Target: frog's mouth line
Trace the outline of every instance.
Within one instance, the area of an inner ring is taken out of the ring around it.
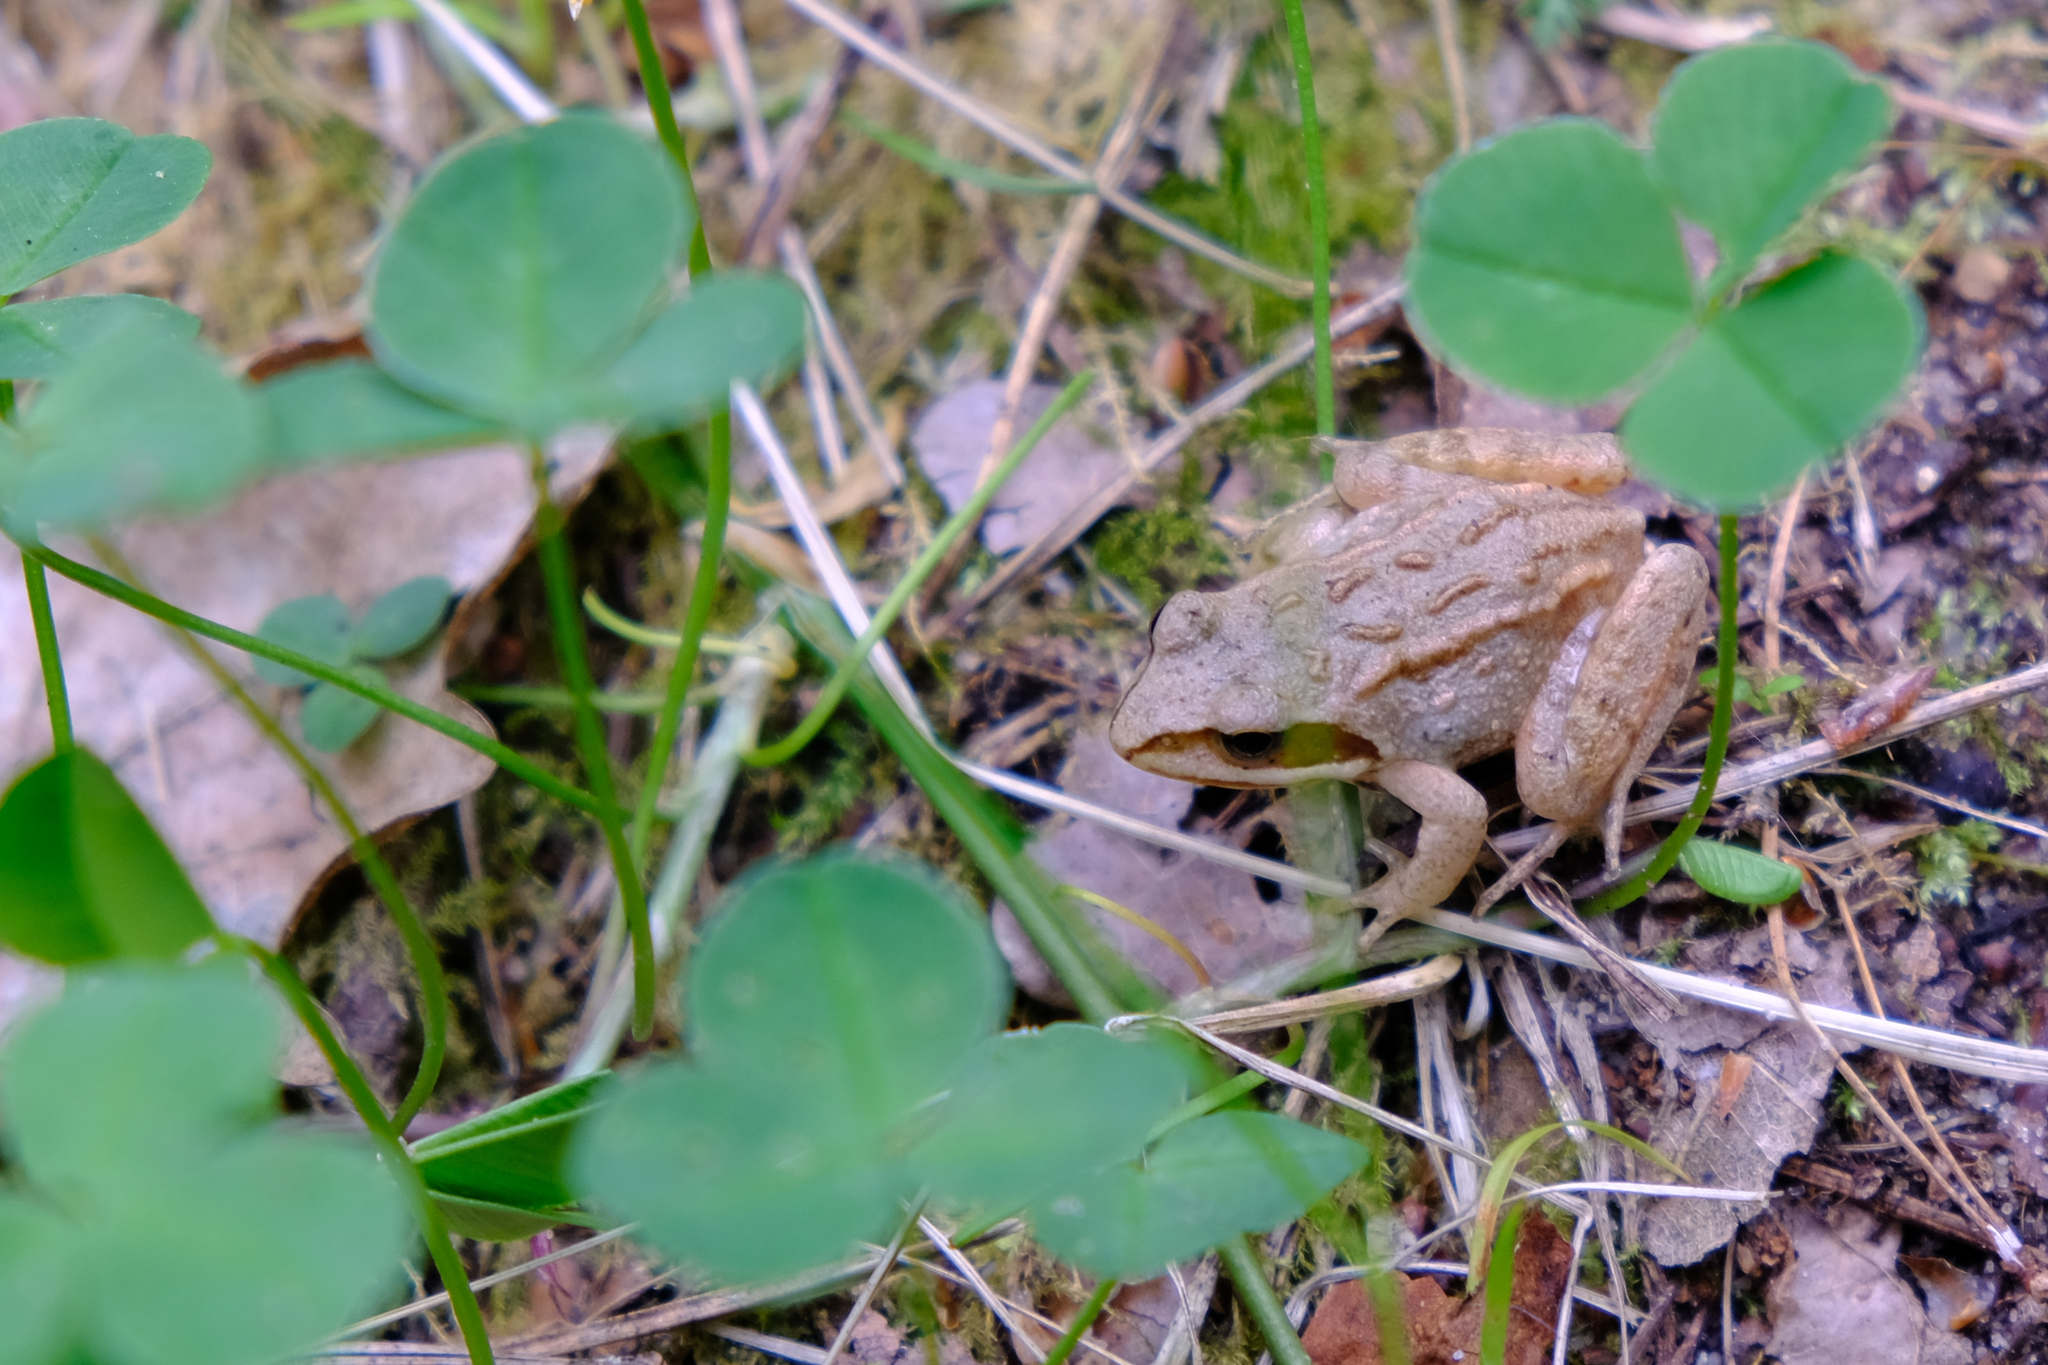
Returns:
[[[1210,785],[1235,786],[1281,786],[1316,779],[1356,780],[1382,765],[1381,751],[1371,741],[1329,724],[1299,724],[1280,731],[1225,732],[1213,729],[1154,737],[1130,756],[1152,771]]]

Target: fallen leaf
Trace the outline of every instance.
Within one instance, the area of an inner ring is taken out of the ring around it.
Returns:
[[[1058,420],[996,496],[981,524],[982,540],[991,553],[1000,555],[1037,542],[1097,488],[1122,472],[1126,465],[1109,421],[1077,411]],[[951,510],[971,497],[988,453],[990,433],[1001,405],[1004,382],[992,379],[967,385],[934,402],[920,417],[909,438],[918,463]],[[1060,391],[1052,385],[1034,384],[1027,388],[1013,429],[1019,437],[1045,412]]]
[[[1123,835],[1090,822],[1056,817],[1032,844],[1032,855],[1055,881],[1094,892],[1144,918],[1189,951],[1214,983],[1226,982],[1310,947],[1316,926],[1298,890],[1265,884],[1276,895],[1266,900],[1253,876]],[[1077,734],[1059,784],[1070,795],[1171,829],[1181,821],[1194,799],[1195,787],[1139,770],[1117,756],[1101,732]],[[1203,984],[1186,961],[1158,937],[1097,907],[1085,906],[1086,915],[1106,944],[1174,995],[1183,995]],[[1007,909],[999,903],[992,927],[1017,982],[1030,994],[1052,1003],[1065,1002],[1065,993]]]
[[[1783,1157],[1808,1149],[1822,1116],[1822,1101],[1833,1073],[1832,1059],[1797,1021],[1774,1023],[1735,1011],[1696,1002],[1688,1013],[1665,1022],[1634,1015],[1638,1031],[1660,1052],[1667,1074],[1647,1139],[1699,1184],[1751,1190],[1768,1189]],[[1726,1244],[1741,1222],[1755,1216],[1765,1206],[1704,1200],[1651,1199],[1644,1202],[1641,1236],[1645,1249],[1664,1266],[1690,1265]],[[1810,1002],[1853,1008],[1844,945],[1834,941],[1817,950],[1796,933],[1788,953],[1797,969],[1806,968],[1801,995]],[[1731,976],[1728,967],[1769,959],[1759,930],[1693,946],[1686,966],[1705,975]],[[1669,1175],[1641,1162],[1637,1179],[1669,1181]],[[1775,989],[1775,969],[1761,964],[1764,988]]]
[[[106,760],[155,824],[222,926],[272,946],[280,943],[305,899],[346,855],[346,841],[300,777],[158,622],[52,574],[50,591],[79,741]],[[295,597],[334,591],[358,613],[379,594],[411,578],[438,574],[473,602],[503,575],[527,534],[535,505],[522,452],[491,446],[399,463],[336,467],[269,479],[204,517],[138,519],[112,534],[114,545],[152,591],[174,604],[250,633],[274,606]],[[374,830],[449,803],[485,782],[493,764],[466,747],[410,723],[386,716],[360,741],[338,755],[316,756],[366,829]],[[16,554],[0,554],[0,787],[48,752],[50,739],[37,652]],[[398,690],[488,734],[485,718],[445,690],[446,645],[390,679]],[[608,446],[601,434],[586,431],[565,438],[555,447],[557,496],[571,496],[595,475]],[[221,646],[214,654],[295,731],[297,697],[256,680],[247,657]],[[63,552],[91,562],[90,550],[59,542]],[[460,638],[462,616],[444,638]]]
[[[1505,1365],[1541,1365],[1550,1358],[1555,1328],[1571,1262],[1570,1246],[1546,1217],[1534,1213],[1524,1219],[1516,1244],[1512,1308],[1504,1355]],[[1483,1296],[1476,1293],[1463,1300],[1451,1298],[1433,1278],[1393,1275],[1401,1290],[1410,1365],[1477,1365],[1484,1309]],[[1314,1365],[1383,1365],[1380,1329],[1367,1291],[1361,1280],[1348,1280],[1329,1290],[1301,1339]]]
[[[1859,1365],[1968,1365],[1976,1354],[1967,1339],[1932,1322],[1911,1289],[1891,1270],[1900,1245],[1900,1229],[1853,1205],[1837,1205],[1826,1218],[1812,1207],[1796,1206],[1780,1211],[1796,1253],[1792,1264],[1772,1281],[1766,1295],[1773,1329],[1767,1348],[1784,1365],[1830,1365],[1853,1360]]]
[[[1960,1331],[1981,1319],[1997,1299],[1997,1281],[1993,1278],[1969,1274],[1941,1257],[1902,1256],[1900,1260],[1919,1282],[1924,1292],[1930,1317],[1952,1331]]]

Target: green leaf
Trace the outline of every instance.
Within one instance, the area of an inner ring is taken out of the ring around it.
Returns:
[[[86,751],[76,749],[50,757],[19,777],[0,804],[0,942],[23,954],[62,965],[114,958],[175,958],[216,926],[178,864],[108,766]]]
[[[539,1091],[418,1141],[411,1150],[431,1192],[538,1213],[574,1203],[576,1194],[567,1181],[564,1167],[568,1146],[578,1124],[597,1111],[596,1094],[610,1082],[610,1073],[600,1073]]]
[[[1142,1167],[1123,1163],[1094,1173],[1077,1173],[1032,1203],[1031,1219],[1036,1237],[1048,1250],[1095,1274],[1133,1281],[1151,1277],[1167,1265],[1197,1255],[1233,1234],[1266,1230],[1297,1217],[1368,1159],[1366,1148],[1349,1139],[1269,1113],[1235,1110],[1212,1114],[1173,1129],[1155,1147]]]
[[[1427,186],[1416,210],[1406,308],[1439,355],[1497,385],[1554,402],[1586,402],[1602,396],[1640,375],[1690,323],[1692,287],[1675,219],[1652,182],[1642,156],[1606,126],[1582,120],[1557,120],[1507,135],[1447,164]]]
[[[902,1160],[890,1154],[887,1129],[870,1114],[844,1112],[773,1072],[671,1065],[647,1067],[623,1080],[576,1146],[577,1184],[599,1205],[639,1223],[647,1239],[684,1262],[729,1282],[775,1279],[849,1254],[858,1240],[886,1240],[916,1184]]]
[[[185,137],[162,135],[139,138],[120,125],[96,119],[65,118],[40,121],[0,134],[0,296],[12,294],[75,263],[145,239],[177,217],[202,188],[212,162],[205,145]]]
[[[11,1036],[0,1073],[0,1113],[7,1118],[9,1155],[29,1171],[38,1186],[62,1200],[87,1190],[143,1190],[247,1130],[254,1119],[275,1108],[276,1083],[269,1077],[281,1025],[277,1008],[238,961],[214,959],[196,969],[134,962],[72,972],[61,999],[23,1021]],[[137,1125],[118,1118],[130,1108],[145,1114],[161,1104],[164,1121]]]
[[[419,17],[418,8],[409,0],[341,0],[291,16],[286,22],[287,27],[303,31],[362,25],[383,18],[413,20]],[[452,7],[479,32],[502,45],[512,45],[522,35],[507,23],[504,15],[491,7],[466,0],[452,0]]]
[[[1882,411],[1914,364],[1923,337],[1919,309],[1887,276],[1860,258],[1826,255],[1781,277],[1712,320],[1630,409],[1619,429],[1625,446],[1641,472],[1680,494],[1725,512],[1751,506],[1794,479],[1801,468],[1849,443]]]
[[[288,467],[341,459],[380,458],[486,442],[502,433],[497,425],[438,404],[408,389],[374,365],[357,359],[297,368],[259,385],[256,391],[269,410],[274,437],[271,459]]]
[[[942,1126],[910,1155],[920,1181],[940,1200],[996,1217],[1016,1210],[1075,1170],[1093,1170],[1137,1156],[1155,1124],[1181,1101],[1187,1089],[1188,1070],[1174,1051],[1153,1039],[1114,1037],[1094,1027],[1060,1023],[1042,1031],[1004,1034],[986,1041],[950,1100]]]
[[[13,1365],[256,1365],[297,1354],[368,1308],[393,1281],[409,1237],[403,1199],[370,1152],[350,1139],[274,1127],[276,1085],[268,1073],[280,1041],[280,1011],[240,960],[214,960],[196,969],[137,964],[71,975],[63,998],[19,1026],[0,1065],[0,1106],[20,1197],[0,1194],[0,1249],[23,1232],[41,1251],[29,1275],[0,1250],[0,1360]],[[31,1199],[42,1217],[22,1215]]]
[[[703,1065],[735,1068],[811,1094],[819,1105],[841,1109],[848,1120],[890,1125],[952,1082],[985,1035],[994,1031],[1008,1006],[1007,974],[981,915],[932,870],[919,864],[831,854],[800,864],[776,866],[743,881],[705,933],[690,963],[691,1052]]]
[[[639,426],[672,430],[702,416],[707,409],[723,404],[734,379],[762,383],[787,371],[802,352],[806,313],[802,295],[786,278],[739,272],[722,272],[694,285],[689,296],[661,312],[580,401],[583,415],[629,421]]]
[[[339,668],[351,662],[349,644],[353,628],[347,607],[330,593],[287,600],[271,610],[255,631],[259,638]],[[258,658],[252,660],[259,678],[280,687],[310,687],[317,681],[308,674],[269,660]]]
[[[578,414],[572,398],[622,352],[654,309],[691,226],[674,169],[656,145],[599,114],[573,112],[546,124],[521,129],[471,145],[442,164],[419,189],[383,244],[371,286],[371,343],[380,360],[401,382],[470,412],[543,436]]]
[[[382,709],[373,701],[325,682],[317,682],[306,695],[301,710],[301,727],[308,744],[316,750],[332,753],[345,749],[369,729],[379,717]],[[381,684],[383,679],[374,668],[355,664],[349,671],[366,682]]]
[[[350,636],[349,651],[356,660],[378,660],[406,654],[426,641],[440,626],[454,590],[445,577],[434,575],[414,578],[398,585],[372,602]]]
[[[583,1124],[571,1158],[576,1187],[605,1209],[640,1222],[649,1239],[683,1261],[728,1279],[774,1278],[847,1253],[857,1239],[885,1237],[917,1184],[901,1153],[936,1116],[931,1103],[955,1084],[1008,1003],[1001,965],[982,918],[928,868],[843,854],[758,871],[740,882],[704,931],[689,968],[690,1062],[653,1063],[624,1079],[602,1109]]]
[[[1742,846],[1694,837],[1681,850],[1678,863],[1684,872],[1706,891],[1725,900],[1748,905],[1768,905],[1784,901],[1799,892],[1803,877],[1797,868]]]
[[[48,379],[96,341],[124,328],[154,328],[176,341],[188,342],[197,336],[199,318],[159,299],[134,294],[74,296],[13,305],[0,310],[0,379]]]
[[[221,497],[259,472],[268,440],[266,415],[252,394],[195,345],[168,335],[157,325],[124,328],[89,345],[45,389],[21,425],[28,463],[7,490],[9,522],[20,526],[41,520],[81,526],[140,511],[193,509]]]
[[[1683,216],[1713,232],[1722,254],[1707,291],[1714,296],[1740,280],[1771,241],[1791,225],[1835,177],[1859,165],[1891,123],[1889,100],[1879,85],[1863,79],[1839,51],[1815,42],[1773,42],[1729,47],[1687,60],[1666,84],[1655,118],[1651,170]]]
[[[38,1365],[61,1358],[75,1310],[66,1302],[71,1278],[79,1261],[76,1235],[64,1221],[44,1205],[0,1189],[0,1304],[8,1309],[6,1332],[0,1334],[0,1365]]]

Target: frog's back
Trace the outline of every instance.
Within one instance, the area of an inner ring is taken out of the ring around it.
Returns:
[[[1588,612],[1611,605],[1642,561],[1643,518],[1635,511],[1539,484],[1500,485],[1454,477],[1424,480],[1398,500],[1360,513],[1344,548],[1317,561],[1285,566],[1261,577],[1276,637],[1291,639],[1303,659],[1286,710],[1332,724],[1374,746],[1385,760],[1410,759],[1456,767],[1507,749],[1568,637]]]

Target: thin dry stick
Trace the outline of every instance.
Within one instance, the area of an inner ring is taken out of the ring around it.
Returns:
[[[1064,291],[1093,234],[1104,201],[1097,194],[1078,195],[1069,206],[1063,227],[1030,301],[1010,361],[1000,406],[990,431],[989,443],[975,480],[975,491],[988,479],[1011,444],[1022,401],[1034,375]],[[1150,120],[1154,84],[1164,49],[1163,44],[1146,64],[1095,164],[1094,183],[1113,187],[1124,180]],[[952,581],[972,553],[977,540],[969,530],[933,573],[924,592],[928,603]]]
[[[1116,188],[1093,185],[1084,169],[1071,157],[1010,124],[1001,115],[944,82],[825,0],[784,0],[790,8],[832,33],[873,63],[957,113],[1042,168],[1078,186],[1089,187],[1117,211],[1180,246],[1289,297],[1304,298],[1312,291],[1309,282],[1243,259],[1212,240]]]
[[[1809,1014],[1794,985],[1787,951],[1782,906],[1774,905],[1767,910],[1774,957],[1782,989],[1788,1004],[1820,1046],[1826,1050],[1839,1074],[1900,1145],[1914,1157],[1933,1185],[1959,1210],[1975,1214],[1976,1206],[1967,1200],[1942,1171],[1904,1131]],[[2023,1245],[2004,1220],[1986,1205],[1990,1219],[1979,1218],[2003,1264],[2018,1271],[2024,1269],[2019,1259]]]
[[[702,15],[735,109],[743,157],[750,179],[765,187],[772,174],[774,159],[746,51],[744,34],[734,0],[702,0]]]
[[[1724,800],[1807,773],[1823,765],[1889,745],[1906,736],[2008,698],[2048,686],[2048,659],[1998,679],[1921,703],[1898,722],[1853,745],[1839,748],[1823,738],[1749,763],[1725,767],[1716,787],[1717,799]],[[1691,783],[1630,804],[1625,811],[1624,820],[1634,823],[1680,813],[1690,805],[1697,783]],[[1496,835],[1491,842],[1505,853],[1516,854],[1543,840],[1550,826],[1541,824]]]
[[[829,77],[814,88],[803,107],[785,123],[764,189],[764,195],[742,239],[738,259],[755,266],[768,264],[795,200],[797,187],[815,144],[821,136],[859,64],[859,53],[843,47]]]
[[[895,1235],[876,1263],[873,1271],[862,1287],[822,1359],[821,1365],[831,1365],[843,1352],[859,1322],[865,1314],[881,1284],[895,1264],[911,1231],[921,1220],[922,1198],[917,1205],[901,1223]]]
[[[1786,585],[1787,564],[1793,535],[1801,513],[1808,474],[1803,469],[1781,508],[1779,527],[1768,568],[1762,617],[1762,648],[1765,673],[1775,676],[1780,666],[1780,617]]]
[[[973,1263],[929,1217],[919,1216],[918,1227],[934,1248],[939,1251],[1009,1333],[1019,1357],[1033,1361],[1044,1361],[1045,1354],[1036,1341],[1024,1332],[1003,1298],[995,1292]]]
[[[945,618],[943,629],[956,632],[977,608],[1043,567],[1118,503],[1138,484],[1166,462],[1201,428],[1234,412],[1255,393],[1312,357],[1314,339],[1304,335],[1260,366],[1236,377],[1160,433],[1138,456],[1132,466],[1097,489],[1033,544],[1010,558],[963,603]],[[1332,335],[1345,336],[1392,310],[1400,300],[1404,287],[1397,283],[1333,317]]]
[[[1457,152],[1462,153],[1470,150],[1473,139],[1473,128],[1464,65],[1458,39],[1455,0],[1429,0],[1453,117]]]
[[[1885,1053],[1917,1119],[1960,1186],[1973,1199],[1969,1209],[1987,1227],[2003,1221],[1958,1159],[1926,1108],[1904,1060],[1896,1054]],[[1852,947],[1870,1010],[1878,1019],[1886,1017],[1847,895],[1839,883],[1816,869],[1816,874],[1829,886]]]

